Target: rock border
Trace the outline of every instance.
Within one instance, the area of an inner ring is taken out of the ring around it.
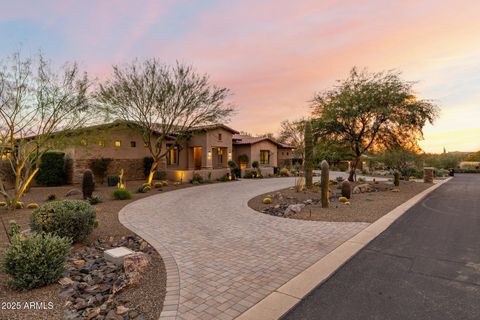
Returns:
[[[180,280],[178,267],[175,260],[169,250],[167,249],[151,235],[143,230],[137,228],[131,224],[128,218],[127,210],[131,205],[137,203],[134,201],[125,206],[119,211],[118,216],[120,223],[130,230],[132,231],[149,243],[160,255],[164,263],[166,271],[166,293],[162,311],[158,320],[175,320],[177,317],[180,293]]]
[[[364,247],[389,227],[394,222],[413,206],[423,200],[426,196],[452,178],[438,181],[432,186],[418,194],[394,209],[342,244],[295,277],[277,289],[258,303],[236,318],[238,320],[257,320],[255,319],[270,320],[279,319],[289,311],[314,289],[326,281],[340,268],[354,256]]]

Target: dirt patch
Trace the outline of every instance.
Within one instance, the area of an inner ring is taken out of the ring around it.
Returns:
[[[58,295],[61,289],[60,284],[54,284],[44,287],[24,292],[14,291],[7,287],[7,276],[0,272],[0,303],[15,302],[20,302],[22,306],[21,310],[1,310],[0,319],[63,319],[63,306],[64,302]],[[127,183],[127,187],[132,193],[132,200],[118,201],[112,200],[112,192],[117,187],[98,186],[93,194],[101,197],[104,202],[95,205],[99,225],[84,243],[75,245],[72,249],[72,254],[99,239],[111,238],[115,241],[134,234],[118,222],[118,213],[121,208],[133,201],[162,192],[193,186],[189,183],[177,186],[171,185],[163,187],[161,191],[153,189],[148,193],[136,193],[137,188],[145,181],[132,181]],[[147,319],[158,319],[163,306],[166,284],[166,274],[164,264],[159,254],[156,252],[152,254],[152,263],[148,270],[142,274],[141,282],[137,285],[130,287],[120,294],[127,306],[135,308]],[[42,205],[50,194],[54,194],[60,199],[82,199],[81,195],[65,197],[66,193],[74,188],[80,190],[80,186],[69,186],[42,188],[38,187],[32,188],[22,200],[25,204],[35,202]],[[14,219],[24,229],[28,228],[32,210],[23,209],[10,213],[4,209],[0,209],[0,216],[4,223],[8,225],[8,221]],[[0,225],[0,254],[8,247],[8,240],[4,228]],[[25,302],[44,302],[46,307],[39,310],[25,309]],[[53,302],[53,308],[48,309],[48,302]]]
[[[399,205],[431,186],[431,184],[409,181],[408,182],[402,181],[397,192],[391,191],[396,188],[390,182],[385,182],[369,183],[378,191],[366,193],[353,194],[350,200],[350,205],[346,205],[339,201],[340,191],[336,186],[332,186],[332,195],[330,201],[329,208],[321,208],[321,197],[319,192],[314,192],[309,190],[305,191],[297,192],[291,188],[282,189],[277,191],[264,194],[251,199],[247,204],[253,209],[260,212],[270,214],[276,210],[282,210],[290,205],[301,204],[301,212],[289,214],[288,218],[307,220],[339,222],[373,222],[389,212]],[[271,204],[264,204],[263,200],[266,196],[270,196],[271,200]]]

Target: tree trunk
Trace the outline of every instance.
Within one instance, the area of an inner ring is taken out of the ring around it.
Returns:
[[[154,175],[158,166],[158,160],[154,159],[154,160],[150,169],[150,171],[147,179],[147,183],[151,185],[154,177]]]
[[[360,161],[360,156],[357,156],[355,159],[353,166],[350,169],[348,180],[352,182],[355,181],[356,169]]]

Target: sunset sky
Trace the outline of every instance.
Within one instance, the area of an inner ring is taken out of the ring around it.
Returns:
[[[93,77],[106,78],[110,72],[112,63],[130,62],[133,58],[157,57],[169,64],[177,60],[192,64],[201,72],[210,74],[213,82],[232,89],[231,101],[237,106],[237,112],[230,124],[233,128],[254,133],[276,132],[281,121],[287,119],[294,120],[308,114],[310,100],[316,91],[321,91],[333,85],[335,79],[344,78],[352,66],[365,67],[372,71],[399,69],[406,80],[419,81],[415,88],[420,96],[435,100],[442,109],[441,116],[434,125],[425,128],[425,139],[421,144],[426,151],[441,152],[445,146],[448,151],[474,151],[480,148],[480,1],[408,1],[359,1],[305,0],[182,1],[105,1],[18,1],[3,2],[0,9],[0,56],[3,57],[19,49],[25,54],[33,54],[40,49],[56,63],[75,60]]]

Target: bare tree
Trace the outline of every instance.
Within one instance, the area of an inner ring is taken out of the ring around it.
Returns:
[[[153,159],[147,183],[151,183],[161,159],[166,156],[169,149],[161,147],[167,138],[173,138],[172,147],[187,138],[191,128],[199,125],[212,124],[227,119],[233,111],[232,105],[225,103],[230,91],[225,88],[221,88],[211,85],[208,76],[196,73],[192,67],[178,63],[173,66],[162,64],[158,59],[149,59],[142,62],[137,60],[125,66],[113,66],[113,75],[110,80],[99,86],[96,97],[102,108],[114,117],[125,121],[140,134]]]
[[[304,156],[304,142],[305,122],[304,118],[299,120],[293,121],[286,120],[281,123],[281,127],[279,137],[279,141],[293,146],[295,154],[299,155],[303,160]]]
[[[39,169],[39,164],[42,154],[56,147],[62,141],[61,137],[71,131],[83,125],[87,118],[89,106],[87,96],[88,83],[87,75],[79,71],[77,64],[66,64],[57,72],[53,71],[48,61],[40,54],[34,59],[21,57],[20,53],[15,53],[0,63],[0,158],[2,162],[7,163],[7,168],[0,177],[0,193],[7,203],[9,208],[13,210],[29,186]],[[6,184],[7,175],[13,176],[13,188],[8,188]]]

